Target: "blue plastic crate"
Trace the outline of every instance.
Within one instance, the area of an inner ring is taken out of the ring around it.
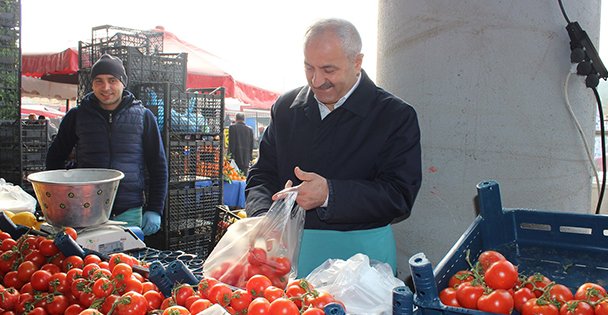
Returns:
[[[502,209],[498,182],[488,181],[477,184],[480,208],[480,214],[433,270],[431,264],[422,253],[412,256],[409,262],[412,276],[416,291],[414,302],[421,314],[484,314],[485,312],[445,306],[439,302],[438,292],[447,287],[450,277],[458,271],[471,268],[466,261],[467,250],[473,263],[484,250],[497,250],[518,267],[520,274],[530,275],[539,272],[556,282],[568,286],[573,292],[584,282],[594,282],[606,287],[608,282],[608,216],[600,215],[521,209]]]

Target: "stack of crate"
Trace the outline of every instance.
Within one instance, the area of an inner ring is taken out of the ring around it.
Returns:
[[[48,137],[48,126],[47,121],[41,121],[31,122],[27,119],[23,119],[21,125],[21,161],[24,179],[22,186],[24,190],[30,193],[34,193],[32,185],[26,179],[29,174],[45,170],[45,163],[46,157],[50,143],[50,139]]]
[[[198,255],[202,258],[206,258],[215,244],[215,235],[217,231],[217,216],[216,207],[222,204],[223,197],[222,174],[224,101],[224,89],[202,89],[185,91],[180,87],[170,83],[148,83],[137,86],[133,91],[137,98],[156,115],[162,134],[168,158],[169,178],[169,189],[164,219],[160,232],[146,239],[146,243],[152,247],[173,250],[181,250]]]
[[[186,90],[187,60],[187,53],[163,53],[163,33],[156,31],[142,31],[106,25],[93,28],[91,43],[79,42],[80,62],[78,95],[79,100],[91,90],[90,70],[92,65],[105,53],[118,57],[123,61],[128,78],[127,90],[132,91],[139,100],[156,115],[167,155],[169,175],[168,194],[160,231],[144,240],[149,247],[171,250],[180,250],[206,258],[214,245],[217,222],[216,206],[223,204],[222,175],[224,100],[224,92],[223,88],[215,89]]]
[[[20,137],[20,100],[21,68],[20,19],[21,12],[19,0],[0,0],[0,164],[1,172],[0,176],[8,182],[18,185],[22,185],[21,150],[19,149]]]

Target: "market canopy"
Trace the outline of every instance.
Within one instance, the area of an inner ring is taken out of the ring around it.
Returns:
[[[247,105],[248,109],[269,109],[278,97],[278,93],[236,80],[233,76],[223,68],[221,58],[182,40],[172,33],[166,31],[161,27],[157,27],[156,31],[163,32],[163,52],[172,53],[178,53],[183,52],[188,54],[187,73],[187,88],[206,88],[225,87],[225,98],[234,98]],[[78,68],[78,51],[72,47],[58,53],[38,54],[23,53],[22,58],[22,75],[38,78],[45,80],[65,83],[78,84],[77,72]]]

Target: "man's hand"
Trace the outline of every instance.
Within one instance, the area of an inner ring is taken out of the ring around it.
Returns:
[[[306,210],[313,209],[323,205],[328,196],[328,186],[327,181],[324,177],[312,172],[306,172],[295,166],[294,172],[297,178],[303,182],[300,185],[293,187],[291,181],[287,182],[283,190],[273,195],[272,199],[273,201],[279,199],[284,198],[286,192],[297,191],[298,193],[296,200],[299,206]]]
[[[142,224],[141,228],[144,233],[144,235],[150,235],[156,233],[160,229],[161,217],[157,212],[153,211],[145,211],[142,218]]]

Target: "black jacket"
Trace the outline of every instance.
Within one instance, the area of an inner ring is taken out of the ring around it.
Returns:
[[[248,170],[250,161],[252,160],[253,143],[254,142],[252,129],[243,122],[238,121],[229,127],[229,151],[232,157],[235,161],[240,170],[246,174]]]
[[[305,228],[343,231],[374,228],[387,225],[397,218],[403,219],[409,216],[421,183],[421,161],[420,132],[415,110],[403,101],[375,85],[362,70],[362,78],[358,86],[344,104],[331,112],[325,119],[321,120],[317,102],[308,87],[299,88],[281,96],[273,106],[271,112],[271,121],[260,143],[260,155],[257,162],[250,170],[247,182],[247,211],[249,215],[258,215],[270,208],[272,195],[283,188],[286,180],[293,180],[294,186],[300,183],[294,175],[294,167],[299,166],[302,170],[319,174],[327,179],[330,192],[328,207],[307,211]]]
[[[168,170],[166,156],[156,119],[150,110],[146,109],[130,92],[124,91],[122,101],[118,108],[111,113],[101,109],[93,93],[86,95],[79,106],[72,109],[65,115],[60,125],[59,131],[47,154],[46,165],[48,170],[65,168],[65,162],[74,147],[76,150],[76,163],[78,168],[108,168],[120,170],[125,174],[119,185],[112,212],[114,216],[131,208],[144,206],[144,171],[146,167],[150,175],[149,188],[149,199],[145,210],[155,211],[162,215],[167,191]]]

